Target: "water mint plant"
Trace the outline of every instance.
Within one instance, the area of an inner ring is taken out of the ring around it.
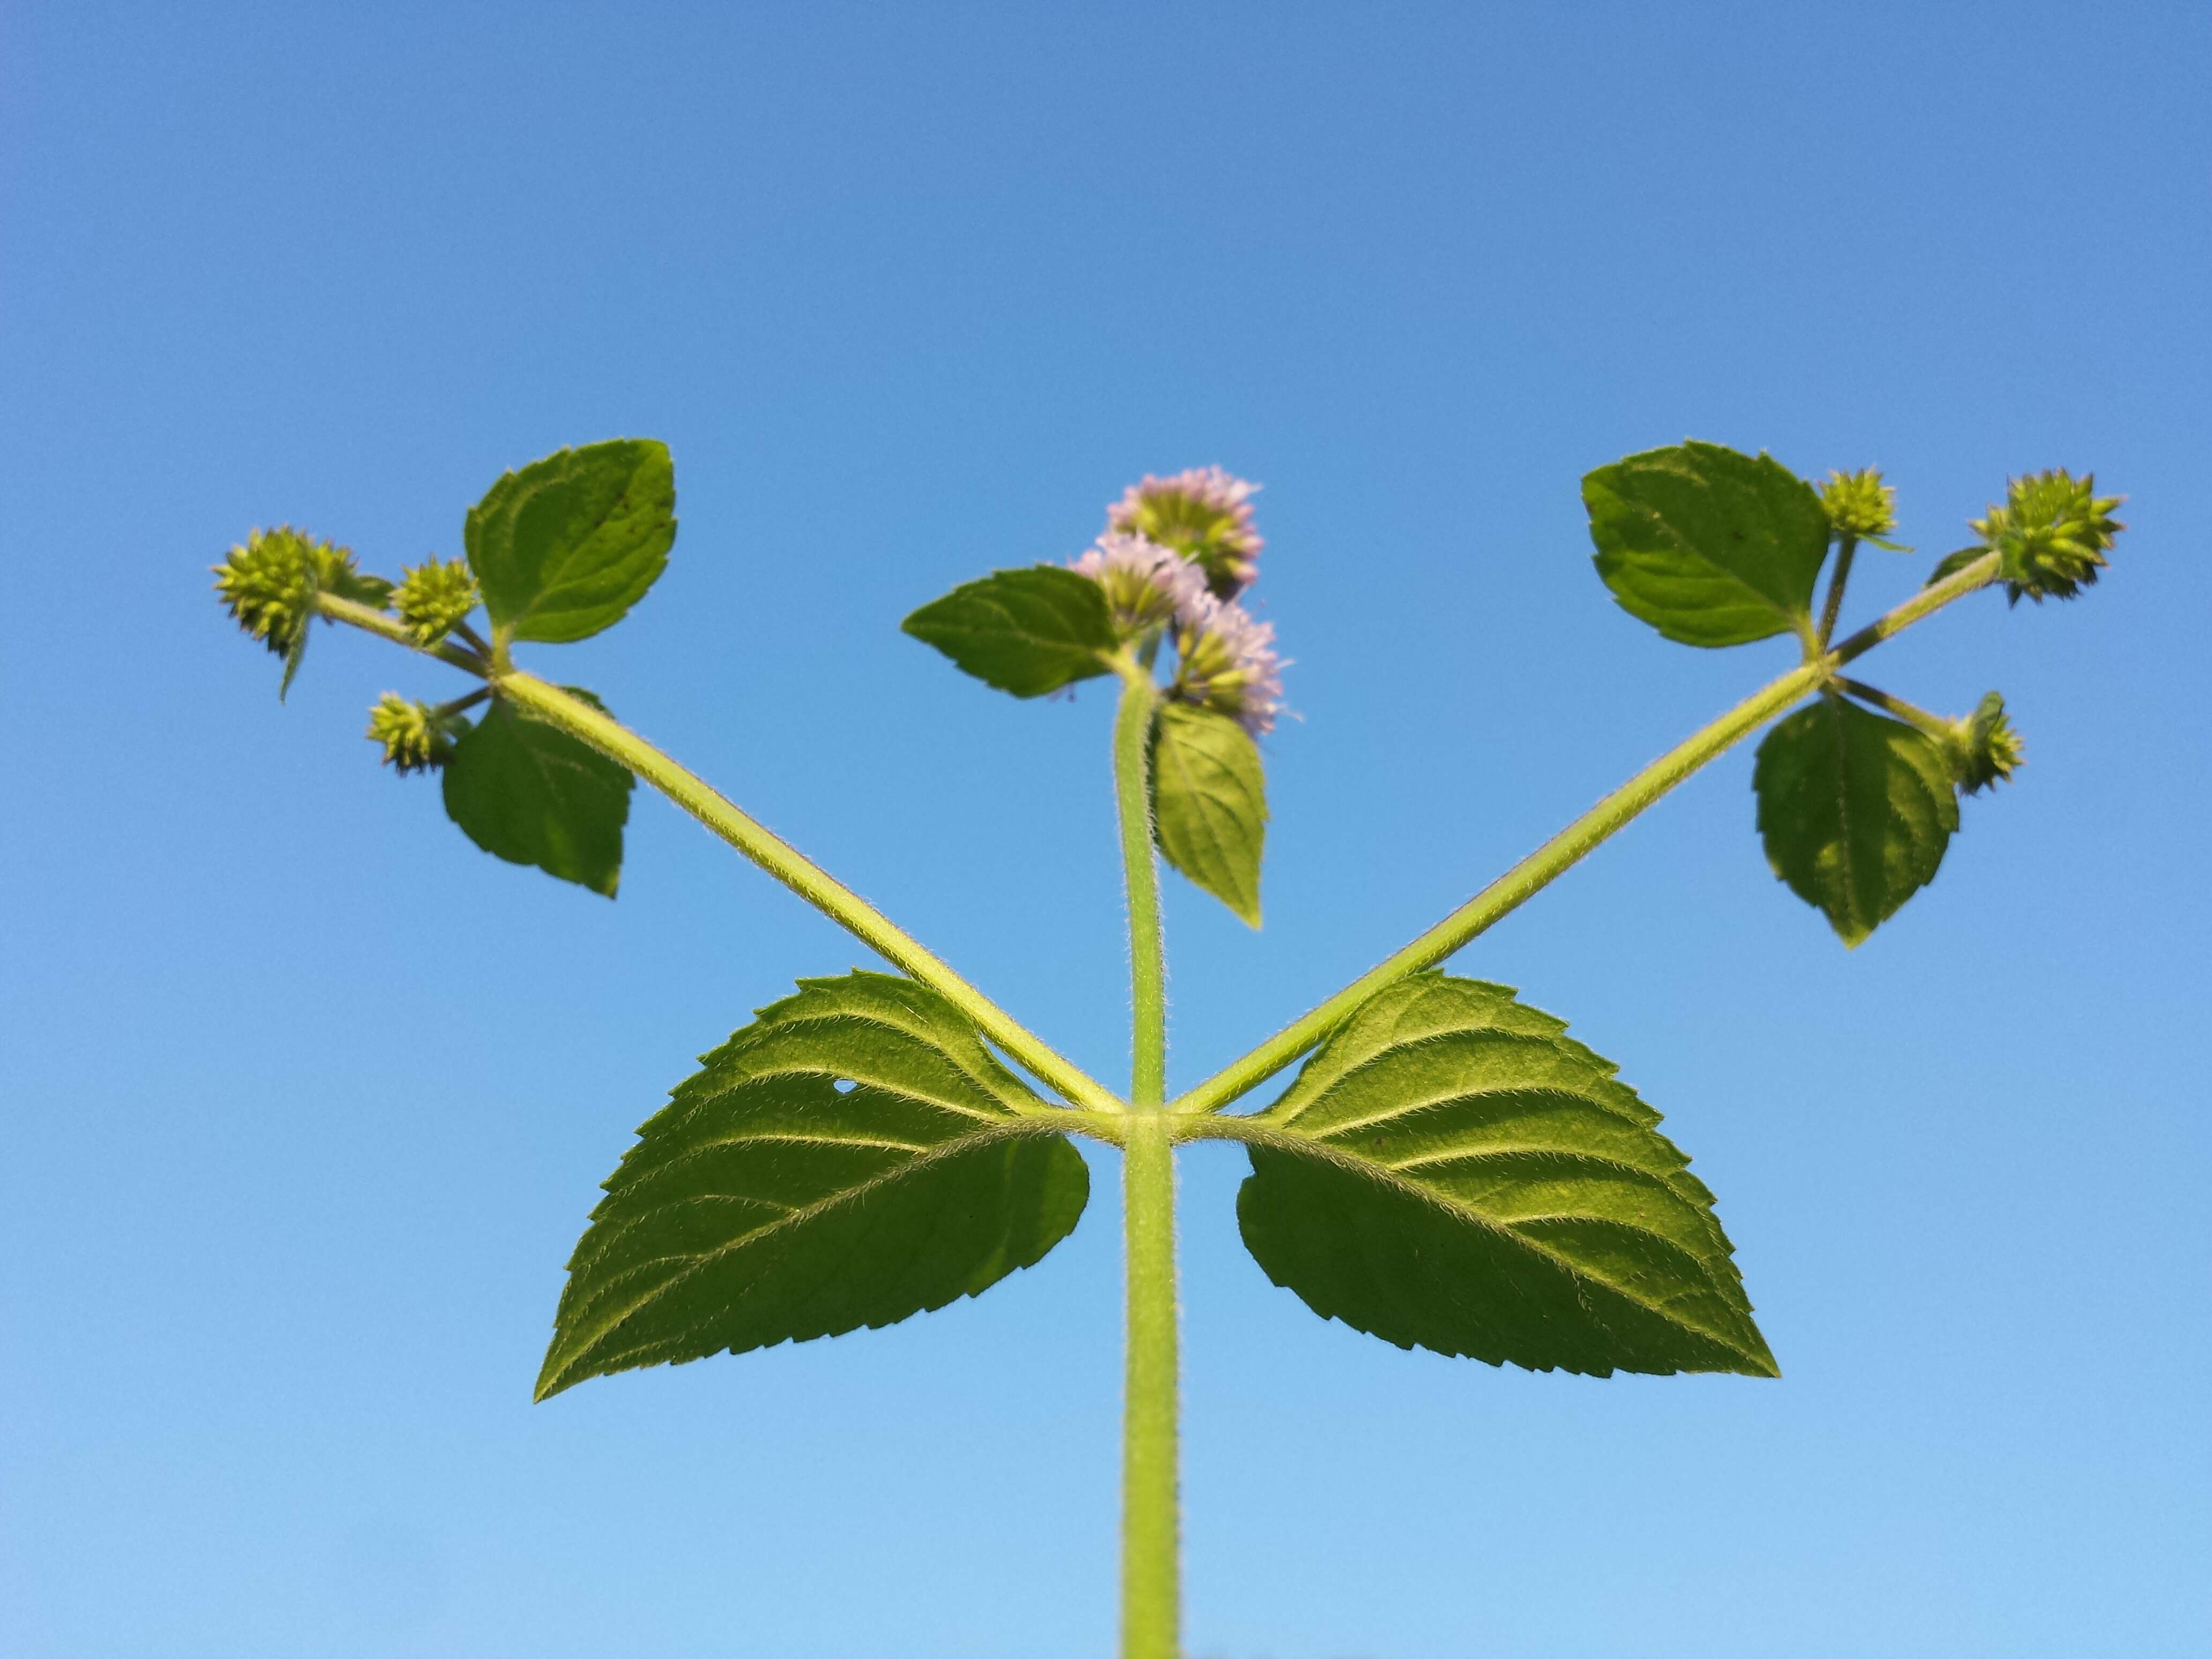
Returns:
[[[396,773],[438,773],[447,815],[483,849],[612,897],[635,782],[645,781],[866,945],[890,968],[806,979],[714,1048],[636,1133],[573,1253],[536,1391],[542,1400],[601,1375],[882,1327],[975,1294],[1042,1259],[1079,1224],[1091,1192],[1079,1136],[1121,1152],[1127,1313],[1121,1611],[1124,1659],[1170,1659],[1180,1650],[1176,1150],[1200,1139],[1240,1142],[1251,1164],[1237,1203],[1242,1238],[1267,1276],[1320,1314],[1399,1346],[1545,1371],[1778,1375],[1708,1190],[1618,1069],[1505,987],[1446,974],[1441,964],[1705,764],[1758,730],[1756,827],[1774,874],[1856,945],[1935,877],[1961,823],[1960,798],[2010,778],[2023,752],[1996,692],[1961,716],[1935,714],[1857,678],[1856,664],[1889,639],[1986,588],[2068,599],[2097,579],[2120,526],[2091,479],[2050,471],[2017,479],[1912,599],[1838,638],[1856,544],[1894,548],[1895,496],[1875,471],[1835,472],[1818,489],[1769,457],[1693,441],[1626,457],[1583,479],[1596,571],[1620,605],[1673,640],[1713,649],[1792,635],[1801,662],[1663,754],[1426,932],[1209,1079],[1169,1091],[1159,860],[1257,927],[1267,805],[1260,747],[1284,710],[1283,661],[1245,600],[1261,572],[1250,484],[1212,467],[1132,485],[1085,552],[990,573],[915,611],[904,630],[998,691],[1041,700],[1092,678],[1119,682],[1111,754],[1131,948],[1132,1073],[1122,1089],[1089,1077],[871,905],[579,690],[520,666],[517,647],[583,640],[623,619],[663,571],[676,535],[674,471],[663,445],[624,439],[562,452],[502,477],[465,519],[463,560],[428,560],[393,583],[361,574],[350,552],[290,528],[256,532],[217,568],[217,590],[238,623],[296,670],[314,620],[363,629],[477,682],[442,703],[391,691],[373,707],[368,733]],[[1289,1085],[1255,1108],[1255,1091],[1295,1066]]]

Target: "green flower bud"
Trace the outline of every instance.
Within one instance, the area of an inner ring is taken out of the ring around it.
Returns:
[[[464,562],[435,560],[405,569],[394,597],[395,607],[417,644],[426,647],[438,643],[476,608],[479,597],[475,580]]]
[[[283,685],[287,689],[303,654],[318,594],[325,593],[382,608],[392,592],[389,582],[359,573],[350,550],[286,526],[252,532],[245,544],[232,547],[223,564],[212,568],[217,592],[240,628],[287,661]]]
[[[2002,697],[1994,690],[1984,696],[1972,715],[1953,722],[1947,746],[1958,786],[1971,794],[2008,780],[2024,760],[2024,744],[2006,715]]]
[[[1991,507],[1984,520],[1971,522],[1986,550],[2001,554],[2000,574],[2014,604],[2024,594],[2039,603],[2045,596],[2069,599],[2095,581],[2122,524],[2111,515],[2123,498],[2095,496],[2094,473],[2077,481],[2063,470],[2053,470],[2011,480],[2007,504]]]
[[[384,763],[393,766],[401,775],[441,768],[450,756],[456,740],[471,727],[466,715],[445,712],[425,703],[387,691],[372,708],[366,737],[382,746]]]
[[[1895,527],[1895,490],[1883,483],[1881,472],[1871,468],[1850,473],[1832,471],[1826,482],[1817,488],[1834,536],[1867,541],[1896,550],[1909,550],[1885,539]]]

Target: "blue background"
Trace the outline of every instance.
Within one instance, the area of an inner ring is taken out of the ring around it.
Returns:
[[[1644,760],[1791,661],[1787,641],[1711,653],[1671,646],[1615,608],[1590,572],[1576,480],[1589,466],[1686,434],[1772,453],[1801,471],[1883,465],[1919,557],[1866,554],[1851,616],[1901,599],[2014,471],[2069,465],[2130,497],[2112,575],[2078,605],[1960,607],[1865,664],[1869,678],[1948,711],[2001,687],[2032,747],[2016,786],[1973,801],[1939,880],[1856,953],[1769,876],[1753,835],[1748,750],[1730,755],[1456,961],[1564,1015],[1658,1106],[1720,1200],[1785,1379],[1560,1379],[1401,1352],[1313,1317],[1241,1252],[1229,1147],[1186,1159],[1188,1642],[1198,1656],[2185,1655],[2212,1649],[2204,836],[2212,32],[2200,7],[126,7],[9,4],[0,76],[0,545],[8,598],[0,1134],[0,1648],[30,1656],[1097,1656],[1112,1645],[1120,1309],[1112,1163],[1075,1237],[986,1297],[888,1331],[607,1381],[528,1404],[564,1261],[601,1179],[696,1053],[856,946],[656,799],[640,795],[617,904],[483,856],[358,736],[379,690],[451,695],[448,673],[324,629],[290,701],[209,598],[205,567],[252,526],[290,520],[352,544],[375,570],[457,549],[462,512],[501,471],[567,443],[646,433],[673,446],[684,526],[666,579],[619,631],[532,659],[582,684],[867,894],[1087,1067],[1122,1075],[1126,994],[1104,757],[1110,698],[1018,705],[896,633],[906,611],[988,567],[1075,554],[1132,477],[1212,461],[1263,481],[1264,600],[1300,714],[1273,738],[1265,933],[1171,880],[1174,1079],[1189,1084],[1409,937]]]

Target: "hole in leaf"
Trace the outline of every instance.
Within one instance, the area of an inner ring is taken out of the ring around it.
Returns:
[[[841,1093],[848,1093],[857,1086],[853,1079],[840,1078],[833,1080],[833,1087]]]

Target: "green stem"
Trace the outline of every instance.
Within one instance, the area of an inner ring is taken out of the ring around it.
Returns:
[[[597,748],[653,786],[751,861],[856,936],[901,970],[942,994],[1012,1058],[1078,1107],[1117,1110],[1115,1097],[1045,1044],[885,916],[671,757],[591,705],[526,672],[509,670],[495,679],[499,693],[538,718]]]
[[[1129,1115],[1123,1139],[1127,1310],[1121,1659],[1178,1659],[1180,1630],[1180,1555],[1178,1471],[1178,1352],[1172,1127],[1166,1115],[1156,1109]]]
[[[1832,577],[1817,633],[1817,647],[1823,651],[1827,647],[1838,622],[1846,585],[1854,560],[1856,541],[1856,536],[1846,534],[1840,538],[1837,560]]]
[[[1919,593],[1841,643],[1772,683],[1659,757],[1430,930],[1255,1049],[1178,1098],[1171,1109],[1185,1113],[1216,1111],[1300,1058],[1370,998],[1391,983],[1447,958],[1547,885],[1688,776],[1832,678],[1837,669],[1950,603],[1989,584],[1998,574],[1998,556],[1993,552]]]
[[[1151,677],[1132,660],[1121,665],[1125,684],[1114,732],[1114,769],[1121,842],[1127,895],[1133,1018],[1132,1107],[1139,1110],[1159,1106],[1164,1098],[1165,1000],[1164,954],[1150,794],[1150,739],[1158,696]]]
[[[418,643],[407,626],[394,616],[366,605],[326,594],[318,594],[315,602],[319,612],[330,620],[346,623],[483,678],[488,675],[487,659],[447,641],[427,647]]]
[[[605,714],[537,677],[493,665],[449,641],[422,647],[396,617],[354,602],[320,595],[320,612],[489,679],[495,690],[537,716],[598,749],[659,790],[761,868],[866,943],[888,962],[948,998],[993,1042],[1076,1107],[1113,1114],[1124,1109],[1116,1097],[1052,1049],[883,915],[674,760]]]
[[[434,713],[442,720],[463,713],[490,699],[494,693],[488,684],[462,696],[436,706]]]
[[[1919,707],[1873,686],[1839,675],[1832,678],[1832,684],[1835,690],[1886,711],[1939,740],[1948,740],[1953,735],[1953,723]]]
[[[1114,732],[1114,775],[1129,921],[1133,1012],[1133,1095],[1122,1139],[1127,1288],[1121,1625],[1123,1659],[1176,1659],[1179,1650],[1178,1358],[1173,1161],[1170,1126],[1164,1112],[1164,967],[1150,793],[1150,744],[1158,698],[1152,678],[1139,660],[1125,656],[1117,665],[1125,683]]]

